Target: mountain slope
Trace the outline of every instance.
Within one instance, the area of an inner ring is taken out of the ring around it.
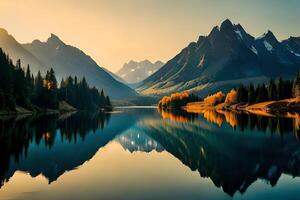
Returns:
[[[99,88],[103,88],[106,93],[113,99],[133,98],[137,96],[136,92],[127,86],[117,81],[107,72],[97,65],[97,64],[91,57],[87,55],[79,49],[75,47],[66,44],[62,41],[55,35],[51,33],[51,37],[45,42],[42,42],[38,40],[32,41],[34,42],[28,44],[24,44],[23,47],[37,57],[44,63],[48,66],[53,67],[57,75],[58,79],[69,76],[76,76],[79,78],[85,77],[90,85],[95,86]]]
[[[17,42],[13,36],[8,34],[8,32],[4,29],[0,28],[0,48],[2,48],[9,56],[13,61],[14,63],[19,59],[21,59],[22,65],[24,67],[25,67],[29,64],[30,64],[32,72],[37,74],[38,70],[45,71],[46,67],[44,63],[43,63],[31,53],[25,49],[22,45]]]
[[[135,83],[139,82],[143,80],[151,75],[164,65],[165,64],[160,61],[157,61],[153,63],[148,60],[145,60],[140,62],[132,61],[132,60],[127,63],[125,63],[121,69],[116,73],[119,77],[121,77],[129,83]]]
[[[127,84],[127,82],[123,79],[114,73],[105,68],[101,68],[108,73],[116,80],[124,84]]]
[[[274,77],[283,76],[288,77],[293,76],[300,67],[300,58],[287,49],[285,45],[277,41],[274,35],[270,31],[261,37],[256,39],[246,32],[241,25],[234,25],[227,19],[219,26],[214,27],[208,36],[200,36],[197,42],[192,42],[177,55],[165,64],[162,68],[142,82],[137,89],[140,92],[147,95],[162,95],[171,93],[175,91],[191,90],[200,94],[208,93],[217,90],[225,90],[231,87],[250,80],[255,80],[255,83],[265,81],[270,77]]]

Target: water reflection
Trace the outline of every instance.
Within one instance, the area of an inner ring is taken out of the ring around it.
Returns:
[[[182,110],[171,111],[169,110],[158,110],[161,114],[163,119],[169,119],[175,122],[193,122],[200,115],[208,121],[221,127],[228,125],[234,129],[239,128],[240,131],[249,130],[253,131],[256,130],[264,132],[264,133],[269,131],[273,134],[274,133],[283,134],[286,132],[293,132],[297,138],[300,133],[300,115],[297,113],[288,113],[285,115],[278,117],[270,115],[271,116],[258,115],[249,113],[241,112],[237,112],[222,110],[204,110],[199,113],[192,113]]]
[[[172,121],[162,123],[158,120],[148,121],[144,126],[144,132],[153,138],[169,152],[180,160],[192,170],[197,170],[202,177],[209,177],[217,187],[221,187],[228,195],[233,195],[238,191],[243,194],[249,186],[258,179],[263,179],[272,186],[275,186],[281,174],[289,174],[293,176],[300,176],[300,148],[299,143],[293,134],[295,120],[290,118],[270,118],[252,115],[231,113],[219,113],[210,111],[203,114],[203,117],[188,125],[175,123]],[[272,135],[275,131],[285,135]],[[236,134],[238,126],[242,134]],[[218,126],[211,126],[207,123],[213,123]],[[227,124],[222,123],[227,122]]]
[[[176,122],[188,122],[193,121],[197,118],[198,114],[196,113],[189,113],[183,110],[172,110],[158,109],[158,111],[161,115],[163,119],[168,119],[172,120]]]
[[[110,116],[109,114],[100,114],[84,112],[77,113],[74,113],[66,118],[61,118],[57,115],[45,115],[18,119],[14,118],[2,119],[0,121],[0,179],[1,187],[5,181],[8,181],[15,171],[23,169],[35,176],[41,173],[45,174],[48,178],[50,182],[57,179],[58,176],[68,169],[71,169],[77,166],[75,163],[72,168],[72,156],[68,156],[68,161],[63,157],[68,149],[63,149],[61,143],[62,145],[66,139],[66,144],[75,144],[74,147],[78,142],[78,136],[80,141],[84,141],[86,136],[91,132],[95,133],[96,130],[102,130],[109,120]],[[55,144],[56,141],[62,147],[56,152],[50,151]],[[69,162],[60,169],[57,169],[58,161]],[[56,170],[51,169],[51,164],[56,165]],[[51,163],[51,157],[55,159],[55,163]],[[41,150],[49,149],[48,153]],[[37,154],[32,155],[35,149]]]
[[[93,157],[100,148],[104,147],[113,141],[119,143],[125,151],[132,153],[142,152],[145,154],[139,154],[140,162],[149,155],[149,152],[167,152],[193,171],[197,171],[201,177],[209,178],[217,188],[221,188],[227,194],[232,196],[238,193],[244,194],[250,185],[261,179],[273,187],[277,184],[281,175],[285,174],[294,177],[300,176],[300,145],[297,137],[299,133],[299,114],[289,114],[283,118],[260,116],[251,114],[222,111],[207,111],[198,114],[181,111],[174,112],[151,109],[126,109],[113,115],[106,114],[102,115],[89,113],[75,113],[62,116],[43,116],[32,118],[8,119],[0,120],[0,177],[2,185],[11,178],[17,170],[28,172],[33,178],[41,174],[47,178],[50,183],[56,180],[67,171],[77,168]],[[120,158],[110,157],[107,162],[114,162]],[[160,170],[156,162],[152,170]],[[94,175],[88,173],[88,177]]]

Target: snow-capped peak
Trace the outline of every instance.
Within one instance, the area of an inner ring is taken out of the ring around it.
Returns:
[[[253,46],[252,45],[250,49],[253,51],[251,52],[256,53],[254,54],[258,55],[258,53],[257,49]]]
[[[268,51],[272,51],[273,50],[273,46],[266,40],[264,40],[264,44],[266,48]]]
[[[235,29],[235,33],[239,36],[240,39],[244,39],[243,38],[241,31],[237,29],[236,31]]]

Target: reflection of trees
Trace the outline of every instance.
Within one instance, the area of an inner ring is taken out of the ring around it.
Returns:
[[[45,115],[19,120],[12,119],[6,120],[0,120],[0,176],[1,186],[5,180],[5,174],[9,168],[11,157],[18,163],[20,156],[27,156],[28,148],[31,143],[38,145],[42,144],[50,148],[54,145],[57,132],[57,130],[60,130],[61,139],[70,142],[73,140],[76,142],[78,136],[84,140],[85,136],[91,131],[95,131],[97,129],[103,129],[109,118],[109,114],[94,114],[86,112],[80,112],[62,120],[58,120],[58,115]]]
[[[213,110],[208,110],[203,112],[203,116],[207,121],[217,124],[219,126],[221,126],[224,120],[223,119],[222,115]]]
[[[169,119],[173,121],[180,122],[185,122],[194,121],[198,116],[198,114],[193,113],[189,113],[184,110],[176,109],[176,110],[158,109],[158,110],[161,115],[163,119]]]
[[[179,159],[183,163],[191,168],[191,170],[197,170],[202,177],[209,177],[217,187],[222,187],[223,190],[230,195],[234,195],[237,191],[244,193],[249,186],[259,178],[264,179],[273,186],[276,184],[279,178],[282,173],[300,176],[300,145],[294,136],[290,134],[279,135],[269,136],[271,135],[241,134],[237,135],[232,131],[228,133],[224,133],[224,128],[218,128],[213,131],[202,127],[198,123],[188,124],[179,124],[171,121],[167,122],[162,122],[158,120],[149,124],[143,131],[158,142],[165,149]],[[262,118],[262,125],[258,125],[261,129],[265,129],[265,120]]]
[[[58,126],[60,130],[63,137],[62,139],[66,139],[70,142],[73,138],[76,143],[76,141],[78,136],[79,136],[83,139],[84,139],[87,133],[91,131],[95,132],[98,129],[104,130],[103,129],[105,125],[109,120],[110,116],[109,114],[103,115],[96,115],[92,113],[88,112],[80,112],[82,113],[75,114],[64,120],[59,120],[58,122]]]
[[[13,157],[17,162],[22,154],[27,154],[27,149],[29,145],[30,141],[32,141],[32,136],[31,131],[26,131],[30,128],[26,122],[26,120],[15,121],[14,119],[10,119],[6,121],[0,120],[0,180],[0,187],[2,186],[4,179],[4,175],[6,171],[7,171],[9,167],[10,157]]]
[[[221,110],[216,111],[214,110],[203,110],[200,114],[208,121],[221,127],[225,122],[229,125],[234,129],[238,128],[243,131],[248,129],[252,131],[255,130],[266,132],[269,131],[272,133],[284,134],[286,132],[293,132],[297,137],[300,133],[300,114],[293,114],[289,113],[285,116],[281,117],[271,117],[246,113],[240,113],[231,111]],[[173,121],[180,122],[185,122],[194,121],[198,116],[198,114],[192,113],[187,112],[183,110],[159,110],[160,113],[163,119],[169,119]]]

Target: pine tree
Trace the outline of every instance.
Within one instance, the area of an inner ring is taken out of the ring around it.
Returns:
[[[270,101],[274,101],[277,100],[276,87],[276,85],[273,79],[271,79],[268,87],[268,98]]]
[[[293,86],[292,90],[293,92],[293,97],[300,97],[300,69],[297,73],[296,77],[293,82]]]
[[[43,107],[44,107],[44,98],[45,94],[44,81],[43,76],[42,78],[41,73],[42,72],[38,71],[38,75],[37,73],[34,83],[35,82],[34,88],[34,92],[33,103],[38,106]]]
[[[261,102],[268,101],[268,91],[264,83],[262,85],[258,85],[257,90],[257,95],[258,93],[257,97],[257,101],[255,102]]]
[[[237,101],[240,102],[247,102],[248,100],[248,93],[247,88],[244,87],[244,85],[240,85],[238,88],[237,93]]]
[[[282,100],[284,97],[284,84],[282,78],[280,77],[279,81],[278,79],[277,88],[277,100]]]
[[[254,90],[254,85],[252,84],[250,84],[248,91],[248,103],[255,103],[256,97],[255,88]]]

